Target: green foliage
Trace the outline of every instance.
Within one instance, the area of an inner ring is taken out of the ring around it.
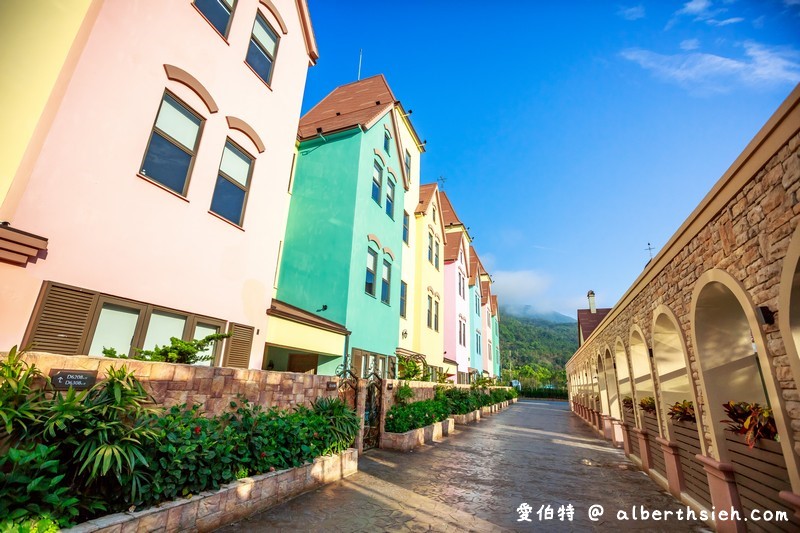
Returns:
[[[510,380],[524,378],[515,371],[527,365],[533,370],[534,377],[529,377],[536,383],[528,383],[532,387],[541,387],[545,385],[552,385],[558,388],[565,388],[566,380],[565,363],[579,347],[576,323],[556,323],[538,318],[519,317],[508,314],[501,310],[499,317],[500,338],[502,339],[501,354],[501,367],[503,371],[504,384],[508,384]],[[545,376],[541,369],[543,367],[549,368],[550,376]]]
[[[731,401],[722,405],[729,419],[722,421],[728,423],[728,430],[738,434],[745,435],[745,440],[749,447],[753,448],[759,439],[778,440],[778,433],[771,407],[763,407],[756,403],[738,402]]]
[[[682,421],[696,423],[696,416],[693,404],[689,399],[682,402],[677,402],[669,408],[668,414],[673,421]]]
[[[449,367],[448,367],[443,370],[443,371],[438,373],[436,377],[436,380],[438,384],[442,385],[450,383],[448,376],[449,372]]]
[[[492,378],[483,376],[476,376],[472,383],[471,382],[471,387],[473,390],[478,389],[487,390],[493,383]]]
[[[639,407],[645,412],[652,414],[656,414],[656,405],[654,397],[646,397],[639,401]]]
[[[474,394],[470,391],[460,388],[450,388],[444,393],[449,404],[451,413],[462,415],[479,409],[480,405],[478,401],[477,393]]]
[[[216,342],[231,336],[230,332],[226,334],[212,334],[200,339],[196,339],[188,342],[174,337],[170,337],[170,345],[158,346],[151,350],[145,350],[134,348],[137,353],[133,358],[139,360],[165,362],[172,363],[193,364],[210,360],[213,356],[209,354],[199,354]],[[102,351],[103,355],[114,358],[127,358],[127,355],[120,354],[113,348],[104,347]]]
[[[326,445],[323,454],[334,454],[343,452],[353,444],[357,435],[361,430],[361,423],[357,413],[348,407],[341,399],[321,397],[312,403],[312,409],[316,415],[320,416],[328,422]]]
[[[423,366],[414,360],[410,358],[402,356],[398,356],[398,378],[402,380],[407,380],[416,381],[423,380],[424,374]]]
[[[442,421],[448,417],[450,413],[449,404],[445,401],[427,400],[405,404],[395,404],[386,415],[385,431],[395,433],[401,433],[426,426],[438,421]]]
[[[35,366],[29,366],[22,358],[22,354],[14,345],[5,360],[0,360],[0,421],[2,425],[0,429],[0,453],[6,447],[18,444],[36,431],[46,411],[48,403],[45,396],[45,390],[35,385],[35,380],[42,379],[45,385],[49,384],[49,378],[44,377]]]
[[[29,449],[10,448],[4,455],[0,455],[0,531],[27,530],[43,531],[52,529],[53,525],[64,527],[70,526],[79,513],[78,506],[79,500],[70,494],[56,447],[39,444]]]
[[[505,390],[506,396],[506,400],[511,400],[518,397],[519,393],[516,388],[509,388]]]
[[[495,388],[490,390],[490,396],[493,404],[500,403],[506,400],[506,394],[504,389],[499,388]]]
[[[520,392],[521,396],[529,398],[552,399],[561,399],[565,400],[568,399],[568,394],[567,390],[550,388],[532,388],[527,386],[523,386]]]
[[[414,393],[409,383],[403,381],[397,388],[395,395],[395,399],[398,403],[403,405],[408,403],[414,397]]]

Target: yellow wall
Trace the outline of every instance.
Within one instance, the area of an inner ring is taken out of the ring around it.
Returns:
[[[0,0],[0,73],[0,109],[5,127],[0,130],[0,204],[5,199],[13,179],[73,43],[91,4],[91,0]]]
[[[440,222],[441,211],[438,201],[438,194],[434,194],[426,212],[416,215],[416,260],[415,291],[414,295],[417,312],[417,329],[414,350],[425,355],[427,363],[431,366],[444,367],[443,359],[444,345],[444,305],[445,301],[444,288],[444,238]],[[427,327],[427,298],[430,293],[428,287],[432,288],[434,294],[438,294],[438,298],[434,295],[434,302],[439,301],[439,332]],[[439,270],[428,260],[428,237],[431,227],[433,227],[434,243],[438,237],[439,247]],[[432,213],[434,206],[436,210],[436,223],[433,222]],[[450,368],[450,373],[454,372],[455,368]]]
[[[344,352],[345,336],[341,334],[317,328],[276,317],[270,317],[267,333],[267,343],[271,345],[293,348],[313,353],[341,356]]]

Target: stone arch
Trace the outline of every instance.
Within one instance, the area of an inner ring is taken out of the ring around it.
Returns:
[[[749,294],[742,284],[724,270],[712,269],[704,273],[698,280],[693,291],[691,304],[692,338],[698,358],[700,381],[704,402],[702,415],[705,423],[710,429],[713,446],[707,452],[720,461],[729,461],[724,432],[725,415],[722,404],[731,400],[764,403],[768,401],[772,407],[792,486],[796,490],[800,483],[797,460],[792,448],[793,440],[784,416],[785,405],[778,388],[758,316]]]
[[[689,371],[690,367],[686,345],[679,323],[674,313],[666,306],[662,304],[655,309],[652,329],[653,333],[653,355],[654,371],[659,384],[660,396],[660,413],[666,413],[671,406],[678,402],[691,401],[696,408],[698,404],[695,389],[690,378]],[[670,424],[665,420],[663,426],[666,437],[670,440],[672,432]],[[701,437],[701,445],[704,443]]]
[[[777,306],[779,311],[777,315],[779,328],[793,372],[795,383],[800,383],[800,225],[795,229],[783,261],[779,289],[778,302]]]
[[[605,369],[601,355],[597,354],[595,358],[598,377],[598,386],[600,397],[600,408],[603,414],[610,415],[610,400],[608,392],[608,385],[606,377]]]
[[[614,418],[618,420],[622,420],[619,390],[617,380],[614,361],[610,347],[606,345],[604,350],[603,359],[609,402],[609,414]]]
[[[638,325],[632,325],[630,332],[629,342],[630,352],[630,360],[632,373],[631,378],[634,395],[634,407],[635,419],[638,427],[643,427],[643,423],[641,411],[638,405],[645,397],[655,397],[655,388],[652,373],[650,355],[650,351],[647,345],[644,333]]]
[[[622,339],[618,337],[615,343],[614,356],[617,379],[618,387],[620,398],[620,404],[627,397],[634,398],[631,379],[629,359]],[[623,405],[621,409],[622,416],[622,420],[627,423],[634,422],[634,418],[633,413],[625,410]]]
[[[191,89],[203,102],[211,114],[218,112],[219,108],[215,101],[206,87],[196,78],[184,70],[173,65],[163,64],[168,79],[182,84]]]

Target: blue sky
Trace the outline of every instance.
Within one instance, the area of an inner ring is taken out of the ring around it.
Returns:
[[[575,309],[586,306],[586,291],[594,289],[599,307],[612,307],[639,275],[649,258],[648,241],[658,252],[800,80],[800,0],[711,0],[634,2],[434,1],[379,2],[308,0],[321,58],[309,71],[303,110],[308,110],[335,87],[357,79],[359,49],[363,49],[362,77],[383,73],[403,107],[413,110],[412,121],[428,148],[422,159],[422,182],[447,178],[444,186],[462,220],[469,226],[475,247],[494,279],[501,303],[527,305],[575,316]]]

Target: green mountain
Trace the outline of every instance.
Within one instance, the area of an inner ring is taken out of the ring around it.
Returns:
[[[556,370],[562,370],[566,362],[578,348],[577,322],[561,322],[557,323],[547,319],[534,316],[520,317],[509,313],[501,309],[499,318],[501,363],[503,369],[520,367],[524,365],[546,365]]]

